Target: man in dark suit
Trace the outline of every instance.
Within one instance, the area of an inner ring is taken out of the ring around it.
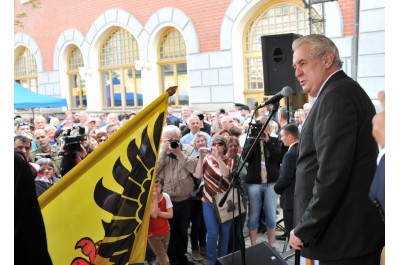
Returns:
[[[375,171],[378,148],[371,134],[372,126],[371,121],[376,111],[370,99],[360,85],[345,74],[341,69],[342,65],[336,45],[328,38],[322,35],[310,35],[296,39],[293,43],[293,64],[296,76],[305,93],[316,99],[303,126],[298,148],[294,205],[294,229],[290,232],[290,247],[301,251],[301,255],[310,259],[318,259],[321,265],[333,264],[338,265],[359,265],[379,264],[381,251],[384,244],[384,226],[374,206],[367,196]]]
[[[287,124],[282,127],[280,134],[282,143],[289,148],[285,155],[284,155],[280,169],[279,178],[274,187],[275,192],[280,195],[280,205],[283,210],[283,216],[286,234],[287,237],[289,237],[289,233],[293,228],[293,218],[294,196],[294,191],[296,178],[296,169],[297,151],[299,135],[299,130],[296,124]]]

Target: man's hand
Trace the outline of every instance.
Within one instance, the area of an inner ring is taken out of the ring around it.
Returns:
[[[294,233],[294,231],[293,229],[290,233],[290,236],[289,243],[292,248],[296,250],[301,250],[303,246],[303,243],[301,239],[297,237]]]
[[[168,151],[170,148],[170,143],[169,139],[163,139],[162,141],[162,145],[161,145],[163,150],[166,151]]]
[[[372,123],[373,127],[372,132],[373,136],[382,149],[383,148],[385,147],[385,92],[381,90],[378,94],[378,98],[383,108],[382,112],[376,114],[372,120]]]
[[[269,135],[268,130],[264,130],[261,138],[263,141],[268,142],[269,140]]]

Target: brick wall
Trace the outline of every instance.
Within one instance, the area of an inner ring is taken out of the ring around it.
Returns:
[[[354,34],[354,17],[355,19],[354,13],[354,9],[355,1],[353,0],[340,0],[339,3],[341,10],[343,18],[344,32],[344,36],[353,36]]]
[[[41,1],[41,8],[33,10],[30,4],[20,4],[20,0],[14,0],[15,14],[22,12],[26,12],[29,16],[23,19],[25,28],[16,28],[15,32],[23,32],[29,34],[38,44],[42,52],[44,63],[44,71],[52,71],[53,54],[55,45],[61,33],[68,29],[78,29],[82,34],[86,35],[90,27],[99,16],[106,11],[113,8],[118,8],[126,11],[130,13],[135,17],[144,25],[153,14],[158,10],[165,7],[175,7],[181,9],[185,14],[189,16],[195,27],[198,35],[200,46],[200,52],[208,52],[219,51],[220,45],[220,36],[221,24],[225,13],[231,2],[230,0],[204,0],[200,1],[186,0],[167,1],[163,0],[142,1],[134,0],[90,1],[73,0]],[[342,10],[344,25],[344,32],[345,36],[352,36],[354,33],[354,0],[340,0],[339,3]]]
[[[24,28],[15,28],[15,32],[21,32],[29,34],[37,43],[42,53],[44,62],[44,71],[52,71],[54,47],[61,33],[68,29],[78,29],[85,36],[94,22],[101,14],[110,9],[115,8],[121,9],[127,11],[135,17],[145,26],[148,20],[156,11],[165,7],[174,7],[179,9],[189,16],[195,27],[199,38],[200,48],[200,52],[219,51],[220,41],[220,30],[223,17],[231,1],[227,0],[211,1],[213,0],[192,1],[194,0],[179,1],[151,0],[153,1],[122,0],[104,1],[76,0],[42,1],[42,6],[38,9],[32,9],[30,4],[20,4],[20,0],[14,0],[15,14],[26,12],[29,16],[23,19]]]

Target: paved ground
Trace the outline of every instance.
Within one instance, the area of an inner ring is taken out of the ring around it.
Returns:
[[[187,253],[188,260],[192,262],[197,265],[209,265],[205,257],[204,258],[202,262],[197,262],[192,259],[191,252],[190,240],[189,239],[188,255]],[[285,241],[281,240],[276,240],[275,244],[274,245],[275,250],[281,255],[283,254],[284,250]],[[245,243],[246,249],[250,247],[251,245],[248,231],[247,226],[247,217],[246,219],[246,223],[244,229],[243,234],[245,238]],[[258,233],[257,239],[257,243],[264,242],[268,242],[267,235],[266,233]],[[294,265],[294,257],[290,258],[285,262],[289,265]],[[278,208],[279,213],[277,216],[277,220],[280,220],[282,217],[282,209]],[[283,233],[278,227],[276,234],[278,235],[282,235]],[[155,262],[153,261],[147,264],[151,265],[155,264]],[[289,251],[290,247],[287,247],[287,251]],[[259,263],[262,264],[262,262]]]

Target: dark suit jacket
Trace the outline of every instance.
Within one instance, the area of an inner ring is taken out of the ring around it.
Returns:
[[[296,177],[295,179],[296,171],[296,165],[297,155],[298,143],[296,143],[287,151],[283,158],[282,164],[280,168],[279,179],[274,185],[274,189],[276,193],[281,195],[280,198],[280,205],[283,210],[293,210],[294,204],[294,193],[295,185]]]
[[[14,264],[44,264],[42,265],[52,264],[52,262],[47,249],[47,243],[45,227],[35,190],[34,177],[31,170],[31,167],[28,162],[24,161],[20,155],[14,153]]]
[[[381,250],[384,243],[384,226],[380,219],[379,215],[368,196],[369,189],[374,175],[378,150],[377,145],[372,136],[372,119],[375,114],[375,109],[370,99],[363,89],[343,72],[339,71],[326,82],[314,104],[303,126],[298,148],[299,150],[296,175],[294,215],[294,234],[310,246],[303,248],[302,255],[308,258],[323,260],[341,260],[368,254]]]
[[[385,155],[383,155],[379,162],[378,166],[376,170],[372,185],[371,184],[369,196],[377,208],[379,212],[381,215],[383,221],[384,221],[385,211]]]
[[[267,183],[272,183],[276,182],[279,176],[279,169],[281,157],[281,142],[278,138],[270,136],[268,142],[263,142],[263,151],[267,174]],[[261,145],[257,143],[249,156],[248,161],[247,174],[245,178],[245,183],[252,184],[261,184]],[[251,147],[255,139],[248,138],[244,146],[242,156],[245,158]]]

